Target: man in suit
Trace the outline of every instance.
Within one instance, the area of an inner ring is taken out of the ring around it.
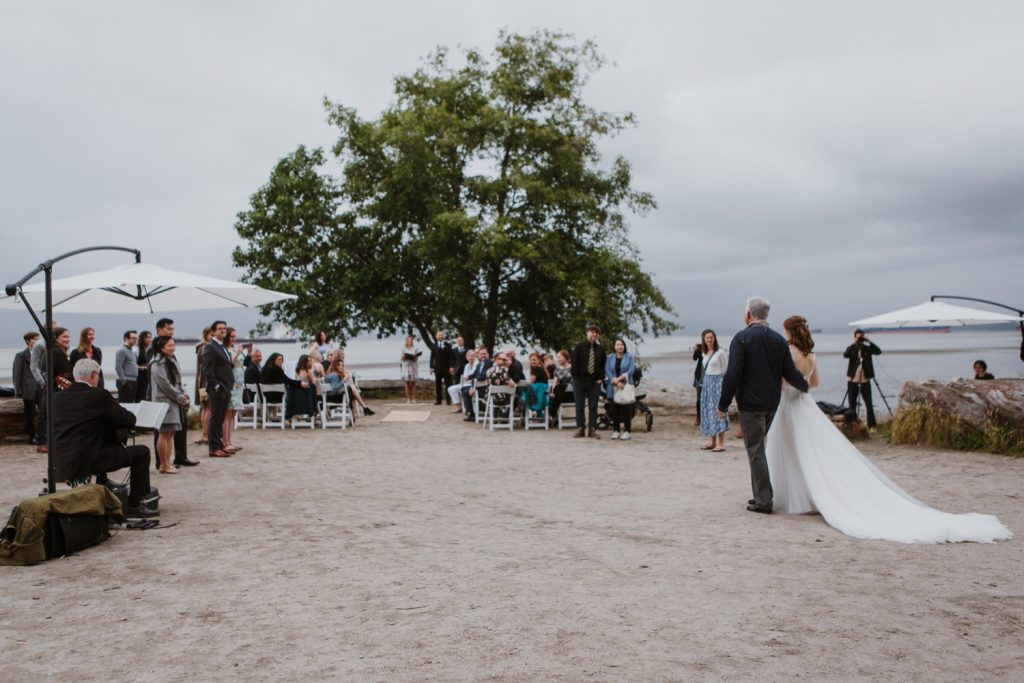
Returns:
[[[109,392],[98,388],[100,365],[92,359],[81,359],[74,365],[73,372],[74,382],[71,387],[53,395],[53,415],[55,438],[57,478],[62,481],[85,479],[93,475],[105,480],[107,472],[130,466],[130,484],[125,515],[131,517],[154,517],[159,514],[143,502],[143,497],[150,495],[149,466],[149,448],[139,445],[126,447],[118,441],[117,429],[131,429],[136,423],[135,416],[118,404]]]
[[[746,506],[749,511],[770,514],[773,508],[773,493],[765,453],[765,439],[781,399],[782,377],[800,391],[808,391],[808,384],[794,364],[786,339],[768,327],[769,302],[761,297],[752,297],[747,302],[745,316],[746,328],[735,335],[730,343],[728,368],[723,379],[722,392],[717,411],[718,418],[724,418],[730,404],[735,396],[739,410],[739,421],[748,455],[753,496]]]
[[[31,331],[22,336],[27,347],[14,356],[13,377],[15,396],[23,399],[24,423],[25,431],[31,444],[36,444],[36,431],[35,427],[38,385],[31,369],[31,354],[33,348],[41,338],[39,332]]]
[[[848,394],[851,409],[856,416],[858,408],[858,394],[863,397],[866,410],[868,428],[872,430],[876,428],[876,419],[873,409],[871,389],[871,382],[874,376],[872,356],[881,354],[880,348],[867,339],[862,328],[854,331],[854,343],[847,347],[843,355],[848,361],[847,379],[848,385]]]
[[[223,343],[227,327],[225,321],[218,320],[211,325],[212,339],[203,350],[203,371],[210,408],[209,439],[209,456],[214,457],[228,457],[234,453],[234,449],[226,448],[223,441],[223,425],[226,415],[234,382],[231,358]]]
[[[577,431],[573,438],[581,438],[585,436],[598,439],[597,428],[598,403],[604,378],[604,369],[607,355],[599,342],[600,329],[595,323],[588,326],[586,339],[579,342],[573,349],[571,360],[571,372],[573,380]]]
[[[466,348],[463,336],[459,335],[456,339],[456,344],[452,351],[453,355],[453,369],[452,373],[453,381],[458,381],[462,376],[468,361],[467,356],[469,349]]]
[[[441,405],[442,399],[450,404],[450,398],[447,391],[451,384],[454,373],[454,356],[452,347],[446,340],[446,333],[439,329],[436,333],[436,342],[431,352],[429,367],[435,378],[435,386],[436,396],[435,405]]]

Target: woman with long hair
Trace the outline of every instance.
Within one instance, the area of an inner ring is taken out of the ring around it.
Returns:
[[[200,406],[200,416],[202,431],[201,438],[194,442],[197,445],[208,444],[209,424],[211,413],[211,407],[206,394],[203,357],[204,347],[212,341],[212,328],[207,326],[202,329],[201,339],[195,346],[196,359],[195,404]]]
[[[150,378],[148,358],[149,353],[152,343],[153,336],[151,331],[144,330],[139,333],[138,346],[138,369],[137,392],[136,401],[148,400],[150,389]]]
[[[906,543],[990,542],[1012,538],[1012,533],[994,516],[974,513],[952,514],[933,509],[909,495],[872,464],[821,411],[810,393],[802,392],[786,384],[783,388],[781,402],[765,441],[766,459],[771,476],[775,511],[793,513],[819,512],[829,525],[846,534],[857,538],[889,540]],[[794,363],[811,388],[819,386],[813,340],[806,319],[801,316],[792,316],[783,323]]]
[[[574,399],[572,383],[571,353],[566,349],[561,349],[555,355],[555,367],[553,375],[556,382],[553,388],[549,404],[549,413],[552,426],[558,416],[559,407],[564,403],[572,403]]]
[[[234,381],[222,429],[223,450],[233,453],[243,449],[233,444],[234,420],[237,411],[242,409],[242,394],[244,387],[244,360],[241,347],[237,343],[237,332],[235,328],[228,327],[225,334],[224,345],[230,356],[232,364],[232,372]]]
[[[730,425],[727,415],[720,419],[717,415],[717,407],[721,396],[723,378],[728,366],[728,353],[719,346],[716,333],[709,328],[702,332],[701,341],[702,362],[701,369],[700,432],[711,439],[709,443],[701,447],[704,450],[710,450],[714,452],[721,452],[725,450],[725,435]]]
[[[58,391],[68,388],[73,384],[73,365],[69,360],[71,338],[69,330],[62,327],[58,327],[53,330],[54,345],[52,350],[53,364],[53,377],[54,389]]]
[[[532,411],[544,414],[548,405],[548,385],[549,375],[542,358],[538,352],[531,352],[528,357],[529,377],[530,383],[526,398],[528,408]]]
[[[316,412],[317,398],[317,391],[311,371],[311,359],[308,354],[304,354],[299,357],[296,365],[294,381],[287,383],[285,411],[285,420],[297,415],[314,416]]]
[[[154,352],[150,366],[152,401],[167,404],[167,411],[161,425],[157,441],[158,471],[167,474],[177,474],[180,470],[171,463],[171,454],[174,434],[182,429],[184,414],[189,405],[189,397],[182,384],[180,367],[174,355],[176,347],[175,341],[169,336],[159,336],[153,343]]]
[[[102,371],[102,352],[100,348],[94,345],[95,335],[95,329],[91,327],[86,327],[81,330],[79,341],[77,347],[70,352],[69,362],[73,368],[76,362],[84,358],[88,358],[94,360],[101,365],[97,388],[104,388],[104,379]]]
[[[404,387],[406,403],[416,403],[416,397],[418,374],[418,359],[423,352],[415,348],[415,337],[407,334],[401,357],[401,371]]]
[[[372,415],[376,413],[366,404],[352,374],[345,368],[344,353],[339,351],[335,356],[325,380],[330,385],[332,393],[347,392],[352,406],[354,407],[353,414],[359,417],[363,415]]]

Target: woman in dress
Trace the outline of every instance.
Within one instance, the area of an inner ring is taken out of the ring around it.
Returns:
[[[157,442],[158,472],[176,475],[180,470],[171,463],[171,454],[174,434],[183,428],[182,421],[183,407],[186,411],[189,404],[189,397],[182,384],[180,367],[175,357],[175,341],[170,336],[159,336],[154,342],[154,352],[150,365],[150,373],[152,401],[166,404],[168,408],[160,428]]]
[[[211,410],[205,388],[206,384],[204,374],[203,351],[212,338],[212,328],[207,326],[203,328],[200,341],[195,344],[196,364],[195,392],[194,403],[199,406],[202,431],[201,437],[195,441],[195,445],[208,444],[208,433]]]
[[[613,431],[610,438],[614,440],[631,440],[631,425],[634,409],[634,404],[619,404],[614,401],[615,393],[622,390],[626,384],[634,384],[633,378],[635,366],[632,356],[627,352],[624,340],[620,338],[613,341],[613,353],[607,356],[604,369],[605,377],[605,391],[609,404],[609,408]]]
[[[549,403],[549,413],[551,422],[553,427],[558,416],[559,408],[563,403],[573,403],[574,399],[572,384],[571,354],[567,349],[560,349],[555,356],[556,366],[553,375],[556,382],[552,389],[552,393]]]
[[[317,389],[311,371],[311,360],[309,354],[304,354],[299,357],[296,367],[294,380],[287,383],[285,415],[286,420],[297,415],[312,416],[316,415],[317,401]]]
[[[730,426],[728,415],[721,419],[717,418],[717,408],[722,392],[722,381],[728,365],[728,353],[719,347],[716,333],[709,328],[702,333],[702,348],[700,402],[700,432],[711,439],[709,443],[701,447],[704,450],[709,450],[722,453],[725,449],[725,434]]]
[[[792,514],[819,512],[831,526],[845,534],[858,538],[888,540],[907,543],[934,543],[967,541],[990,542],[1012,538],[1012,533],[993,516],[974,513],[952,514],[933,509],[911,497],[879,470],[847,440],[818,407],[811,395],[784,385],[781,403],[766,438],[766,456],[773,486],[775,510]],[[794,362],[813,389],[818,383],[816,361],[812,350],[814,344],[805,318],[793,315],[783,323]]]
[[[146,330],[139,333],[138,350],[138,369],[137,392],[136,401],[148,400],[150,387],[150,380],[148,358],[152,341],[152,333]]]
[[[90,327],[84,327],[80,333],[80,338],[77,347],[71,351],[69,361],[72,368],[79,359],[88,358],[94,360],[101,365],[101,369],[97,386],[99,388],[104,388],[104,380],[102,370],[102,350],[98,347],[94,346],[95,332],[94,328]]]
[[[415,348],[415,339],[413,335],[407,335],[401,357],[401,371],[404,387],[406,403],[416,403],[416,396],[418,373],[418,358],[423,353]]]
[[[233,444],[234,420],[237,411],[242,410],[242,395],[244,388],[244,359],[241,346],[237,345],[237,332],[235,328],[227,327],[224,345],[231,358],[234,383],[232,387],[229,403],[222,429],[223,449],[230,451],[242,450],[242,448]]]
[[[539,353],[533,352],[528,355],[529,379],[530,383],[526,397],[526,406],[532,411],[544,415],[548,405],[549,374]]]
[[[73,383],[73,364],[69,361],[70,341],[70,332],[66,328],[58,327],[53,330],[54,346],[52,350],[54,391],[59,391],[69,388]]]

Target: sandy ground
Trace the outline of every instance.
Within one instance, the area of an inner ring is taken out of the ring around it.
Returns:
[[[746,680],[813,679],[1007,680],[1024,676],[1023,460],[978,453],[935,452],[872,441],[863,448],[885,472],[916,496],[945,510],[996,513],[1018,539],[993,545],[915,546],[847,538],[816,516],[757,515],[744,510],[750,479],[741,443],[730,439],[726,454],[703,453],[691,417],[659,413],[652,433],[638,433],[631,443],[570,439],[570,432],[488,433],[439,408],[423,423],[380,423],[390,407],[378,402],[379,413],[351,431],[245,431],[236,439],[244,453],[153,479],[163,492],[162,530],[128,531],[77,555],[27,568],[2,568],[0,681],[65,680]],[[0,505],[5,509],[36,492],[45,464],[28,446],[1,447]]]

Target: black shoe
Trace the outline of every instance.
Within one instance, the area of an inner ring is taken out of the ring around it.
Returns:
[[[583,438],[587,435],[586,434],[584,429],[579,429],[574,433],[573,438]]]
[[[201,462],[187,459],[180,461],[174,461],[174,466],[183,466],[187,467],[196,466]]]
[[[592,427],[590,428],[589,428],[587,436],[590,438],[599,439],[601,438],[599,434],[597,432],[596,428]]]
[[[137,506],[126,505],[125,510],[125,516],[131,518],[150,518],[159,516],[158,512],[141,503]]]
[[[434,405],[442,405],[442,402],[440,401],[435,401]]]
[[[754,499],[748,499],[747,504],[750,505],[755,505],[756,503]]]
[[[364,414],[368,416],[371,416],[375,414],[375,411],[368,407],[364,407]]]
[[[464,421],[469,422],[474,422],[475,420],[475,416],[471,415],[466,415],[468,416],[464,417]]]
[[[772,514],[773,510],[769,507],[760,507],[753,504],[750,504],[745,508],[749,511],[765,514]]]

